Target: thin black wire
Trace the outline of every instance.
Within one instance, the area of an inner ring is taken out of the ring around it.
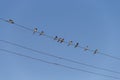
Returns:
[[[44,60],[39,58],[35,58],[30,56],[21,54],[17,52],[10,51],[5,49],[0,49],[0,50],[11,54],[15,54],[15,55],[27,58],[34,60],[35,60],[49,64],[52,64],[53,65],[62,67],[74,70],[88,73],[101,76],[107,77],[115,79],[120,80],[120,78],[113,76],[99,73],[94,72],[81,69],[69,66],[57,63]]]
[[[104,55],[115,59],[120,60],[120,58],[119,57],[111,56],[111,55],[100,52],[98,52],[102,55]]]
[[[34,52],[45,55],[53,57],[59,59],[70,62],[77,64],[83,65],[89,67],[100,70],[102,70],[115,73],[120,74],[120,72],[112,70],[99,67],[93,65],[87,64],[80,62],[70,59],[69,59],[59,56],[54,55],[50,53],[45,53],[47,52],[40,51],[30,48],[24,46],[14,43],[4,40],[0,40],[0,42],[6,43],[12,45],[20,47]]]
[[[23,28],[30,31],[33,31],[33,29],[31,29],[22,25],[15,23],[13,23],[17,26]]]
[[[112,58],[118,60],[120,60],[120,58],[118,57],[112,56],[112,55],[100,52],[96,52],[107,57]],[[16,25],[18,27],[22,28],[26,30],[33,31],[33,29],[27,27],[16,23],[13,24]],[[54,39],[54,37],[46,34],[42,35],[48,38]],[[96,50],[89,49],[86,51],[94,52]],[[1,20],[7,22],[8,22],[8,20],[1,18],[0,19]],[[84,49],[87,47],[78,46],[79,48]],[[64,43],[68,44],[70,42],[64,41]],[[75,46],[75,44],[72,44],[72,46]],[[41,32],[37,32],[35,33],[39,33]]]

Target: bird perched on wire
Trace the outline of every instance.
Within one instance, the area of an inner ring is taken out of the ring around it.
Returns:
[[[56,36],[55,35],[54,40],[58,40],[58,37]]]
[[[68,46],[72,45],[73,41],[69,41],[68,44]]]
[[[40,35],[43,35],[44,33],[44,31],[42,31],[41,30]]]
[[[33,33],[34,34],[39,30],[36,28],[34,28]]]
[[[75,46],[75,48],[78,47],[79,43],[76,43]]]
[[[12,24],[14,24],[14,21],[11,19],[9,19],[8,22]]]
[[[60,42],[62,38],[58,38],[57,42]]]
[[[96,49],[93,54],[94,54],[98,53],[98,49]]]
[[[60,40],[60,43],[63,43],[64,42],[64,38]]]
[[[87,45],[84,49],[84,51],[90,50],[89,49]]]

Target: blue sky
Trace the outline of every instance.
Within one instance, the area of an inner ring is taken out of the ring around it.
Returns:
[[[35,27],[37,27],[39,31],[43,30],[46,34],[53,36],[57,36],[65,38],[66,41],[72,40],[75,42],[79,42],[81,46],[86,46],[88,45],[90,49],[99,49],[100,52],[102,52],[115,56],[120,57],[120,42],[119,44],[120,38],[119,39],[120,29],[120,22],[119,24],[120,18],[120,1],[118,0],[1,0],[0,3],[0,17],[6,19],[13,19],[15,22],[23,25],[33,29]],[[55,55],[60,56],[74,60],[93,65],[116,71],[119,71],[120,61],[118,60],[112,59],[102,55],[96,54],[98,55],[93,55],[93,53],[89,52],[84,52],[82,49],[78,48],[74,48],[71,46],[69,47],[65,44],[61,44],[56,42],[56,41],[46,38],[47,37],[37,35],[37,34],[33,35],[32,32],[28,31],[7,23],[0,21],[0,39],[5,40],[23,45],[38,50],[54,54]],[[18,56],[1,51],[0,52],[0,80],[114,80],[111,78],[109,78],[92,74],[87,73],[79,71],[72,70],[61,67],[48,64]],[[0,48],[18,52],[23,54],[32,56],[38,58],[44,59],[45,60],[59,63],[86,70],[113,76],[119,77],[119,74],[99,70],[72,63],[67,62],[56,59],[42,55],[34,54],[32,54],[36,52],[33,52],[17,47],[4,43],[0,42]]]

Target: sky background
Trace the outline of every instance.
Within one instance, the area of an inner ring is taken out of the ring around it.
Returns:
[[[80,46],[86,46],[88,45],[90,49],[97,49],[101,52],[115,56],[120,57],[120,36],[119,38],[120,30],[120,0],[0,0],[0,17],[6,19],[13,19],[16,23],[21,24],[28,27],[32,29],[36,26],[40,32],[42,30],[47,34],[53,36],[57,36],[65,38],[66,41],[73,40],[75,43],[78,42],[80,43]],[[109,69],[116,71],[120,71],[120,61],[98,54],[94,55],[90,51],[85,52],[79,48],[75,48],[71,46],[69,47],[65,44],[61,44],[51,39],[45,38],[47,37],[37,35],[37,34],[33,35],[32,32],[23,29],[7,23],[0,20],[0,40],[5,40],[29,47],[38,50],[45,52],[51,53],[55,55],[78,61],[84,63],[93,65],[104,68]],[[48,64],[41,62],[18,56],[1,51],[0,52],[0,80],[114,80],[114,79],[96,75],[84,72],[72,70],[65,68]],[[120,74],[113,73],[105,71],[95,69],[72,63],[60,60],[39,54],[34,54],[34,52],[27,50],[14,46],[4,43],[0,42],[0,48],[18,52],[20,53],[49,61],[60,63],[65,65],[99,73],[119,77]]]

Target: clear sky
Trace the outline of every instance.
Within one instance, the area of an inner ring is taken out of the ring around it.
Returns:
[[[13,19],[16,23],[21,24],[32,29],[36,26],[40,32],[42,30],[47,34],[52,36],[56,36],[63,37],[66,41],[73,40],[75,43],[78,42],[80,43],[80,46],[86,46],[88,45],[90,49],[97,49],[101,52],[115,56],[120,57],[120,36],[119,38],[120,30],[120,0],[0,0],[0,18],[9,19]],[[78,61],[84,63],[116,71],[120,71],[120,60],[116,60],[99,54],[94,55],[94,54],[88,51],[84,52],[81,48],[75,48],[71,46],[68,47],[66,44],[60,44],[53,40],[37,34],[33,35],[32,32],[23,29],[7,23],[0,20],[0,40],[6,40],[12,42],[32,48],[38,50],[45,52],[51,53],[55,55]],[[39,61],[33,60],[26,58],[7,53],[7,52],[0,51],[0,80],[114,80],[113,78],[105,77],[92,74],[84,72],[73,70],[62,67],[44,63]],[[120,74],[118,74],[106,71],[99,70],[81,65],[76,64],[64,61],[50,57],[40,54],[32,54],[36,52],[34,52],[24,49],[15,46],[0,42],[0,48],[5,49],[34,57],[43,59],[48,61],[55,62],[85,70],[113,76],[120,78]]]

